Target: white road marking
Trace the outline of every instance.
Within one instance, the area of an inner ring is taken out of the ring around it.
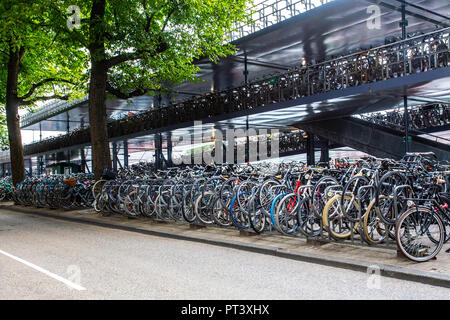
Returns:
[[[66,279],[61,277],[42,268],[27,261],[15,256],[8,253],[4,251],[0,250],[0,254],[2,254],[8,257],[24,264],[38,271],[43,273],[48,276],[65,284],[70,287],[79,291],[82,291],[87,289],[83,287]]]

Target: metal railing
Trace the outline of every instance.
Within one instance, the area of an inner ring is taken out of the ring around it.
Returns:
[[[279,23],[314,8],[333,1],[333,0],[258,0],[254,2],[254,6],[248,9],[249,13],[251,16],[252,23],[248,24],[240,24],[235,27],[236,31],[231,32],[229,36],[232,42],[239,39],[275,24]]]
[[[20,122],[20,127],[23,128],[29,126],[33,124],[52,117],[69,110],[73,107],[88,100],[88,96],[84,96],[83,98],[71,101],[53,101],[44,105],[40,108],[34,112],[28,113],[21,117]]]
[[[449,144],[450,140],[430,133],[421,131],[436,128],[442,130],[448,130],[448,125],[450,125],[450,105],[446,104],[427,104],[417,107],[409,108],[408,112],[409,124],[409,128],[414,134],[423,135],[432,140],[439,141],[443,143]],[[380,125],[396,129],[401,131],[404,130],[405,123],[404,121],[404,110],[394,110],[394,111],[363,114],[355,117]]]
[[[444,126],[450,124],[450,105],[446,104],[437,103],[433,104],[428,104],[410,108],[408,109],[409,123],[409,129],[414,130],[419,130]],[[359,115],[358,117],[364,120],[381,125],[393,125],[404,128],[404,109],[395,109],[395,110],[384,112],[380,112],[364,114]]]

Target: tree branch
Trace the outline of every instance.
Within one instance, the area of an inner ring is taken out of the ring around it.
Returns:
[[[50,96],[44,96],[36,97],[32,99],[25,101],[23,101],[23,100],[19,102],[19,105],[23,106],[30,105],[38,101],[45,101],[55,99],[63,100],[67,100],[71,97],[67,95],[66,96],[56,95],[57,94]]]
[[[38,83],[34,84],[30,90],[23,96],[21,97],[17,97],[21,100],[27,99],[27,98],[31,97],[35,90],[39,87],[47,83],[52,82],[62,82],[66,83],[73,84],[73,83],[67,80],[63,79],[52,78],[48,78],[48,79],[43,80]]]
[[[124,93],[118,89],[114,88],[108,81],[106,84],[106,89],[107,91],[115,96],[120,99],[127,99],[138,96],[142,96],[143,95],[150,90],[143,89],[139,88],[127,94],[128,93]]]
[[[159,42],[157,48],[152,50],[138,50],[134,52],[130,53],[126,53],[112,57],[108,59],[106,59],[106,65],[108,69],[121,63],[129,61],[139,60],[143,58],[144,57],[142,57],[144,53],[148,53],[156,55],[162,53],[168,49],[169,47],[167,43],[163,41],[162,37],[159,37]]]
[[[108,69],[112,67],[121,63],[129,61],[138,60],[142,58],[142,53],[144,52],[137,51],[132,53],[127,53],[115,56],[106,60],[106,65]]]
[[[26,51],[24,46],[21,46],[19,49],[19,60],[17,61],[21,62],[24,56]]]
[[[144,9],[146,17],[146,24],[145,29],[148,34],[150,30],[150,26],[151,22],[156,14],[158,12],[164,8],[165,7],[169,5],[172,1],[165,2],[165,3],[160,6],[160,7],[155,9],[150,16],[148,16],[146,11],[147,9],[147,4],[146,0],[142,0],[142,2]]]
[[[165,21],[161,30],[161,33],[163,33],[166,27],[171,15],[175,12],[176,7],[173,7],[167,16]]]

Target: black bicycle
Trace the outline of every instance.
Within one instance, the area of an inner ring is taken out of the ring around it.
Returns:
[[[396,238],[397,246],[404,255],[411,260],[418,262],[422,262],[427,261],[435,257],[441,250],[444,244],[450,240],[450,193],[438,193],[434,199],[406,199],[409,209],[404,212],[398,219],[396,223]]]

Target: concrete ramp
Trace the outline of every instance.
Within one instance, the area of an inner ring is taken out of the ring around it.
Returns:
[[[297,123],[295,126],[308,132],[325,138],[333,142],[347,146],[366,153],[376,157],[399,159],[404,156],[405,150],[404,133],[393,128],[386,127],[355,118],[349,117],[345,118],[325,120],[306,123]],[[450,145],[436,142],[410,133],[411,139],[409,143],[409,152],[434,152],[439,160],[446,160],[450,161]]]

